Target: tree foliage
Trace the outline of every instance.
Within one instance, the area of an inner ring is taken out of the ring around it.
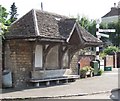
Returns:
[[[7,23],[7,18],[9,13],[7,13],[7,11],[5,7],[2,7],[2,5],[0,5],[0,23],[4,24],[5,26]]]
[[[17,8],[15,4],[15,2],[11,5],[10,10],[10,19],[11,23],[15,21],[16,20],[18,15],[17,12]]]
[[[105,33],[109,35],[109,39],[101,37],[103,38],[101,40],[107,41],[108,40],[115,46],[120,46],[120,20],[119,18],[118,22],[114,22],[106,24],[107,23],[100,23],[100,29],[114,29],[117,31],[113,33]],[[77,19],[80,25],[93,35],[95,36],[96,34],[96,21],[94,20],[90,20],[86,17],[80,17],[78,14]]]
[[[95,35],[96,31],[96,21],[94,20],[90,20],[86,17],[80,17],[78,14],[77,19],[80,25],[93,35]]]
[[[101,23],[100,28],[105,29],[115,29],[117,31],[112,33],[107,33],[105,34],[109,34],[109,39],[113,44],[115,46],[120,46],[120,20],[119,18],[118,22],[114,22],[106,24],[107,23]]]
[[[4,33],[7,29],[7,26],[5,25],[7,25],[9,21],[7,19],[8,15],[7,11],[5,7],[2,7],[2,5],[0,5],[0,36],[2,36],[3,38]]]
[[[11,10],[10,14],[7,12],[6,8],[1,5],[0,6],[0,35],[4,36],[4,34],[7,30],[7,27],[11,25],[10,24],[16,20],[17,18],[17,14],[18,16],[17,11],[17,6],[16,8],[15,4],[14,2],[11,6]],[[9,15],[11,15],[9,19],[8,17]]]
[[[110,46],[106,48],[106,50],[105,48],[103,52],[106,54],[110,54],[114,52],[118,52],[119,50],[119,48],[114,46]]]

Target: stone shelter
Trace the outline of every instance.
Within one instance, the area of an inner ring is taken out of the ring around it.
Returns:
[[[4,65],[3,70],[7,70],[8,69],[12,72],[13,82],[13,87],[26,87],[30,85],[31,84],[27,81],[31,78],[40,79],[56,77],[62,75],[76,75],[76,73],[73,73],[71,68],[70,65],[72,58],[76,51],[83,48],[88,47],[95,47],[99,45],[101,45],[102,42],[96,38],[80,26],[76,19],[71,18],[64,16],[63,16],[56,14],[43,11],[33,9],[12,24],[9,30],[9,33],[4,37],[6,38],[4,44]]]

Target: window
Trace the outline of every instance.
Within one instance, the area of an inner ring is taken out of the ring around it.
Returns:
[[[42,67],[43,63],[42,65],[43,61],[43,52],[42,45],[36,45],[35,52],[35,67],[42,68]]]

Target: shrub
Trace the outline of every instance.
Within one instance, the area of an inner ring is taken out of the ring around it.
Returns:
[[[80,76],[82,77],[86,77],[86,74],[88,71],[93,72],[95,70],[90,66],[86,66],[81,69],[80,70]]]
[[[102,76],[103,71],[101,68],[98,72],[99,77],[101,74]]]
[[[107,54],[113,53],[114,52],[118,52],[119,50],[119,48],[115,46],[111,46],[107,47],[105,50],[104,48],[104,53]]]

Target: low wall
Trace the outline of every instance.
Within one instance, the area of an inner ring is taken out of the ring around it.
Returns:
[[[109,66],[113,68],[114,66],[114,56],[112,55],[107,55],[104,60],[105,60],[105,66],[108,67],[109,67]]]

